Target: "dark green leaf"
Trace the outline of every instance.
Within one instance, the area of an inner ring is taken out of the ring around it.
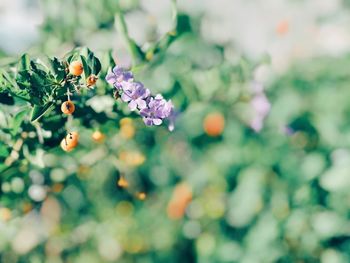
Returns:
[[[31,122],[34,122],[38,120],[39,119],[51,109],[51,106],[53,106],[53,102],[50,102],[43,106],[34,105],[31,116]]]
[[[21,58],[18,65],[18,71],[22,71],[29,70],[30,66],[30,59],[28,55],[29,54],[23,54]]]
[[[80,57],[83,65],[84,71],[85,79],[91,74],[91,70],[87,63],[87,62],[84,56],[81,55]]]
[[[65,78],[66,74],[65,69],[65,65],[56,58],[54,58],[49,60],[51,65],[51,69],[53,73],[56,78],[57,81],[61,81]]]

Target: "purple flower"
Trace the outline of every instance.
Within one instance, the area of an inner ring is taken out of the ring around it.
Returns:
[[[143,118],[144,123],[149,126],[162,124],[164,118],[167,118],[170,114],[168,102],[162,97],[163,96],[159,94],[154,97],[149,98],[148,107],[141,110],[140,113]]]
[[[128,106],[131,111],[133,111],[137,109],[141,110],[147,107],[147,104],[145,100],[150,96],[150,92],[149,90],[144,88],[143,84],[139,82],[127,82],[125,83],[124,83],[122,88],[123,90],[123,94],[121,95],[121,99],[125,102],[129,102]]]
[[[132,72],[128,71],[127,71],[118,65],[114,67],[112,71],[108,73],[106,77],[106,81],[110,84],[114,85],[117,89],[121,89],[124,83],[127,83],[133,81],[133,76]]]
[[[143,118],[144,123],[149,126],[156,125],[161,125],[166,118],[168,121],[168,128],[170,131],[174,130],[174,124],[177,113],[175,113],[174,106],[171,100],[167,101],[159,94],[154,97],[150,97],[150,91],[144,87],[142,83],[134,81],[133,74],[129,71],[127,71],[119,66],[115,66],[112,71],[108,73],[106,77],[106,81],[110,84],[115,86],[117,95],[121,94],[121,98],[124,102],[128,102],[128,106],[131,111],[140,110],[140,114]]]

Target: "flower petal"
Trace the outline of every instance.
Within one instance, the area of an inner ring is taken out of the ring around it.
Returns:
[[[128,102],[132,99],[125,93],[124,92],[121,96],[121,98],[124,102]]]
[[[147,106],[146,101],[142,100],[143,99],[138,99],[137,102],[137,104],[140,110],[146,108]]]
[[[162,124],[162,120],[158,118],[154,118],[153,120],[153,124],[156,125],[161,125]]]
[[[114,75],[116,74],[110,73],[105,77],[107,78],[105,78],[108,83],[110,84],[114,84],[117,80],[116,76]]]
[[[137,108],[137,102],[135,100],[131,100],[129,104],[128,105],[129,109],[132,111],[136,110]]]
[[[153,124],[152,119],[148,118],[143,118],[144,123],[148,126],[152,126]]]

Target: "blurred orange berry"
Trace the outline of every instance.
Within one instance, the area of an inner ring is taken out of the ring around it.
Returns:
[[[144,163],[145,159],[146,159],[144,155],[143,154],[136,151],[121,151],[119,155],[120,160],[124,162],[126,164],[130,166],[138,166]]]
[[[183,216],[185,212],[186,206],[185,207],[182,203],[170,202],[169,203],[167,209],[167,213],[169,218],[172,219],[181,219]]]
[[[11,210],[7,209],[9,208],[3,207],[1,208],[0,209],[0,220],[7,221],[11,219],[12,215]]]
[[[146,198],[146,193],[142,192],[140,192],[137,194],[137,198],[140,200],[145,200]]]
[[[203,122],[203,127],[206,134],[210,136],[215,137],[221,135],[224,129],[225,125],[225,120],[222,114],[218,112],[214,113],[211,113],[206,116]]]
[[[289,24],[288,20],[283,20],[279,22],[276,27],[276,33],[279,35],[286,35],[284,34],[288,33],[289,29]]]
[[[120,124],[121,126],[128,125],[132,124],[132,119],[127,117],[124,117],[126,118],[122,118],[120,121]]]
[[[70,63],[69,67],[69,71],[72,75],[76,76],[80,76],[83,72],[83,66],[82,62],[78,61],[74,61]]]
[[[172,219],[178,219],[182,218],[184,214],[188,204],[191,202],[192,198],[192,192],[191,188],[188,184],[184,183],[179,183],[175,188],[171,199],[168,205],[167,210],[168,217]]]
[[[75,110],[75,106],[73,102],[69,100],[70,101],[66,101],[62,103],[61,107],[61,111],[65,114],[69,115],[73,113]]]
[[[96,131],[92,134],[92,138],[95,142],[100,143],[102,143],[104,141],[105,137],[105,136],[102,132],[98,131]]]
[[[121,125],[120,132],[121,136],[125,139],[130,139],[134,137],[135,133],[135,129],[133,125],[131,124],[127,124],[122,126]]]
[[[127,180],[123,177],[121,176],[118,181],[117,184],[119,187],[125,188],[129,186],[129,184]]]

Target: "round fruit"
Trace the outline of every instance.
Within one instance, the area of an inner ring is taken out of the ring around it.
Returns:
[[[61,107],[61,111],[65,114],[69,115],[73,113],[75,110],[75,106],[73,102],[71,101],[66,101],[62,103]]]
[[[87,78],[86,83],[88,87],[90,87],[95,85],[97,80],[98,79],[96,75],[91,75]]]
[[[79,136],[77,132],[70,132],[70,134],[69,132],[64,140],[67,142],[67,145],[72,148],[75,148],[78,144],[78,142]]]
[[[211,113],[206,116],[203,122],[203,127],[206,134],[210,136],[215,137],[221,135],[224,129],[225,125],[225,120],[222,114],[217,112],[218,113]]]
[[[60,144],[61,147],[64,151],[69,152],[72,150],[73,150],[74,147],[73,147],[68,144],[66,139],[63,139]]]
[[[92,139],[96,142],[100,143],[104,141],[105,137],[105,135],[101,132],[99,131],[95,131],[92,135]]]
[[[73,61],[69,66],[69,70],[70,74],[74,75],[75,76],[80,76],[83,72],[83,64],[79,61]]]

